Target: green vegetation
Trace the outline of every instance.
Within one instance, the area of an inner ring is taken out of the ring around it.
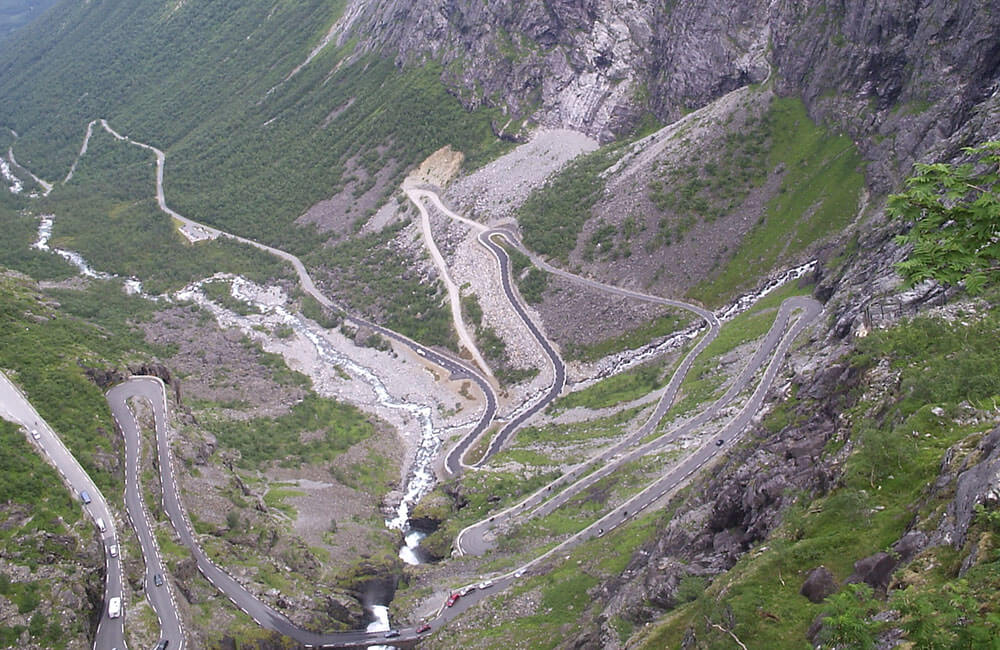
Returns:
[[[996,584],[1000,574],[995,510],[981,509],[969,532],[966,548],[934,547],[917,558],[910,571],[896,573],[900,583],[888,600],[872,598],[869,590],[856,587],[843,591],[823,605],[814,605],[798,594],[802,576],[817,565],[825,565],[841,581],[851,574],[855,560],[890,548],[916,517],[933,528],[954,495],[950,489],[927,491],[942,471],[942,459],[949,451],[945,465],[953,470],[979,460],[971,455],[983,432],[995,426],[988,414],[1000,392],[1000,352],[994,344],[1000,334],[1000,312],[995,305],[987,313],[964,324],[920,317],[894,328],[875,332],[860,341],[852,363],[866,371],[887,360],[900,377],[876,403],[863,399],[847,412],[853,425],[853,450],[833,491],[810,502],[805,495],[785,513],[783,525],[768,539],[767,548],[745,555],[730,572],[717,578],[698,599],[668,614],[659,628],[644,638],[645,648],[676,647],[692,626],[702,644],[724,643],[722,632],[705,630],[703,619],[734,621],[733,632],[749,647],[788,647],[802,642],[813,619],[823,610],[835,616],[824,633],[824,648],[840,642],[852,647],[867,647],[880,627],[870,620],[870,614],[892,608],[901,612],[906,639],[918,647],[960,648],[989,646],[1000,630]],[[958,572],[973,543],[979,545],[980,553],[961,578]],[[806,414],[817,406],[798,395],[798,412]],[[963,404],[986,406],[978,421]]]
[[[216,420],[205,423],[206,428],[214,433],[222,445],[238,450],[241,455],[240,466],[249,469],[271,461],[290,467],[307,463],[323,463],[331,461],[354,444],[372,435],[374,427],[357,407],[309,394],[286,415],[248,420]]]
[[[558,399],[547,409],[547,413],[554,414],[576,407],[584,407],[592,409],[606,408],[636,399],[662,387],[666,384],[665,368],[662,360],[655,360],[621,373],[603,379],[584,389],[570,393]]]
[[[575,160],[538,190],[533,193],[520,209],[518,221],[523,231],[525,246],[566,263],[569,253],[576,247],[578,236],[583,226],[591,216],[591,209],[603,192],[604,182],[600,174],[614,163],[616,158],[612,153],[613,149],[603,148]]]
[[[290,270],[283,261],[256,248],[227,239],[200,242],[192,245],[179,233],[170,217],[160,211],[154,199],[155,179],[152,154],[145,150],[117,140],[99,128],[91,139],[87,155],[82,158],[73,179],[40,204],[36,210],[55,215],[52,245],[77,251],[96,269],[124,276],[135,276],[143,280],[147,291],[157,293],[175,289],[220,271],[238,274],[259,282],[291,277]]]
[[[387,457],[372,449],[366,455],[364,460],[353,463],[345,467],[339,463],[331,466],[331,473],[338,482],[376,497],[381,498],[398,484],[399,476],[399,467]]]
[[[409,222],[397,222],[376,233],[355,236],[332,247],[320,249],[306,258],[306,263],[319,267],[318,276],[328,275],[332,287],[354,307],[370,314],[379,322],[426,345],[437,345],[456,350],[457,340],[452,327],[449,309],[445,305],[445,293],[440,282],[425,285],[413,269],[407,255],[389,245]]]
[[[34,445],[30,444],[19,426],[0,419],[0,494],[4,495],[4,503],[0,510],[0,541],[6,561],[35,570],[41,565],[62,564],[67,567],[76,564],[79,550],[69,529],[82,519],[80,504],[72,498],[55,470],[42,459]],[[6,573],[0,572],[0,595],[11,602],[20,614],[34,613],[27,628],[33,642],[45,647],[65,648],[65,633],[60,626],[58,616],[50,620],[44,613],[35,610],[41,602],[50,600],[52,583],[46,579],[12,580]],[[2,626],[0,630],[0,643],[13,648],[24,628],[20,626]],[[89,524],[84,524],[84,530],[89,533]]]
[[[768,203],[764,217],[748,234],[739,247],[716,276],[689,290],[689,296],[711,305],[720,304],[784,260],[790,258],[823,238],[840,231],[854,219],[864,181],[861,171],[862,162],[849,137],[830,133],[810,120],[801,101],[796,98],[776,98],[764,120],[771,143],[766,159],[768,169],[784,169],[779,191]]]
[[[313,249],[320,241],[312,227],[295,227],[291,223],[311,205],[345,189],[357,198],[370,189],[377,201],[396,189],[405,171],[447,143],[466,153],[472,165],[510,146],[494,137],[489,124],[502,116],[495,110],[466,111],[439,80],[443,71],[436,65],[399,69],[390,56],[364,55],[347,61],[355,42],[329,46],[293,77],[285,78],[305,58],[343,11],[344,2],[311,1],[278,5],[262,0],[216,4],[76,5],[67,6],[21,31],[0,54],[0,113],[21,135],[16,151],[44,179],[64,177],[80,145],[87,122],[103,115],[121,133],[167,150],[166,193],[168,202],[182,214],[301,254]],[[376,182],[376,172],[385,168],[390,174]],[[38,47],[46,50],[46,57],[36,57]],[[368,207],[352,206],[360,216]]]
[[[14,31],[40,16],[44,11],[54,4],[56,0],[0,0],[0,41],[4,40]]]
[[[909,232],[896,238],[899,243],[914,246],[908,258],[896,266],[910,285],[931,278],[948,285],[963,284],[970,294],[977,294],[1000,276],[1000,185],[1000,140],[963,150],[975,160],[956,166],[943,163],[915,165],[915,175],[906,181],[906,191],[889,197],[888,213],[913,224]]]
[[[764,297],[749,310],[724,323],[717,336],[696,359],[681,385],[680,393],[681,397],[668,412],[667,416],[688,413],[699,405],[722,396],[721,388],[726,378],[718,372],[719,359],[739,346],[762,337],[771,327],[777,314],[777,308],[787,297],[808,294],[809,290],[798,287],[796,283],[790,283]]]
[[[83,292],[53,291],[51,296],[39,292],[31,283],[0,275],[0,365],[23,390],[39,413],[60,435],[70,450],[103,491],[109,495],[121,494],[110,470],[98,458],[112,453],[115,431],[110,412],[101,390],[86,376],[85,367],[103,368],[124,365],[139,353],[147,355],[154,350],[142,342],[142,334],[131,324],[149,315],[149,303],[121,293],[119,283],[94,282]],[[64,311],[56,311],[52,295],[65,304]],[[98,324],[88,322],[92,317]]]
[[[20,201],[15,201],[14,197],[5,191],[0,191],[0,229],[5,234],[0,240],[0,265],[26,274],[38,280],[60,280],[76,275],[77,271],[69,262],[52,253],[31,248],[31,244],[36,240],[39,220],[24,213],[20,208]]]
[[[575,360],[594,361],[609,355],[626,350],[637,348],[655,339],[669,335],[683,328],[691,321],[686,312],[683,317],[680,312],[671,309],[669,312],[637,328],[597,342],[585,344],[566,344],[564,352],[565,358]]]

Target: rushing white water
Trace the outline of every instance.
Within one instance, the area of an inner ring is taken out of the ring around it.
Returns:
[[[787,282],[798,279],[815,269],[816,261],[815,260],[788,270],[769,279],[760,289],[743,295],[716,314],[720,321],[728,321],[752,307],[755,303]]]
[[[11,193],[18,194],[23,190],[23,183],[17,176],[12,173],[9,163],[4,159],[0,157],[0,175],[10,184],[8,188]]]
[[[416,550],[420,542],[427,535],[420,531],[412,530],[404,536],[404,543],[399,552],[399,557],[406,563],[410,565],[416,565],[421,564],[421,560],[417,554]]]
[[[371,388],[380,406],[405,412],[418,422],[420,437],[405,485],[403,498],[397,507],[394,516],[386,521],[386,527],[404,531],[412,507],[433,488],[436,478],[433,469],[433,462],[441,445],[441,438],[433,427],[432,408],[428,405],[405,402],[392,396],[384,383],[373,371],[336,350],[326,338],[324,329],[297,313],[289,311],[284,305],[287,297],[277,288],[266,289],[242,277],[223,274],[218,274],[206,280],[224,279],[231,282],[231,292],[234,297],[255,306],[263,312],[273,314],[285,325],[290,327],[311,343],[318,357],[325,363],[338,366],[353,376],[359,378]],[[206,304],[211,302],[200,292],[201,280],[174,295],[179,299]],[[243,328],[251,332],[253,323],[237,315],[229,315],[237,321],[242,321]],[[222,309],[213,305],[214,312]]]

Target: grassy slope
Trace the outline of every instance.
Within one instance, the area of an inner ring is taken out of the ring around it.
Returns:
[[[810,120],[801,101],[796,98],[775,98],[764,123],[771,147],[765,154],[767,169],[773,169],[782,164],[785,171],[778,193],[769,200],[764,218],[750,231],[739,247],[714,278],[705,281],[689,291],[689,296],[712,305],[720,304],[741,290],[745,290],[776,266],[796,256],[814,243],[837,234],[854,219],[864,181],[861,171],[862,162],[849,136],[832,134]]]
[[[820,564],[827,566],[841,582],[851,574],[853,561],[887,548],[904,533],[916,511],[932,526],[936,518],[929,516],[947,502],[940,496],[925,502],[927,485],[936,480],[945,451],[964,440],[963,448],[972,449],[981,432],[992,427],[988,418],[963,422],[960,404],[965,401],[987,407],[1000,391],[1000,380],[994,371],[1000,364],[1000,355],[993,343],[1000,334],[1000,313],[996,310],[979,322],[963,325],[922,318],[892,330],[878,332],[862,342],[854,363],[869,369],[886,359],[900,372],[900,380],[884,401],[864,400],[852,413],[854,450],[836,490],[811,503],[805,498],[785,514],[783,525],[761,549],[744,557],[731,571],[717,578],[703,595],[667,616],[661,625],[643,639],[643,648],[676,647],[692,625],[703,644],[723,643],[723,638],[701,625],[704,615],[717,621],[725,610],[732,612],[736,633],[749,647],[806,648],[805,631],[825,606],[812,604],[797,593],[807,572]],[[898,607],[909,614],[902,623],[918,647],[978,647],[958,644],[959,636],[990,638],[1000,629],[995,616],[975,616],[972,611],[996,611],[995,583],[1000,577],[1000,559],[995,550],[1000,529],[985,513],[968,536],[987,550],[965,578],[957,580],[957,570],[968,549],[957,552],[949,547],[931,549],[909,567],[902,589],[888,603],[874,602],[874,610]],[[931,413],[934,407],[944,408],[944,418]],[[866,625],[867,633],[874,633],[878,626]],[[979,603],[970,611],[967,599]]]

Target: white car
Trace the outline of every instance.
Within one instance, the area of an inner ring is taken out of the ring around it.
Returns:
[[[38,440],[41,438],[39,431],[36,429],[32,429],[31,432],[33,439]]]
[[[114,558],[118,556],[118,546],[117,544],[113,544],[108,547],[108,548],[110,556]]]
[[[111,597],[108,602],[108,614],[109,618],[118,618],[121,614],[121,601],[120,597]]]
[[[486,589],[492,586],[494,581],[490,580],[486,580],[480,583],[479,582],[478,588],[481,590]]]

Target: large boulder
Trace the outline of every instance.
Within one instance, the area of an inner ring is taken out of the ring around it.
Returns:
[[[812,602],[817,604],[823,601],[838,590],[838,585],[836,580],[831,571],[822,565],[812,570],[808,575],[800,590],[800,594],[804,596]]]
[[[859,560],[854,564],[854,573],[846,580],[847,584],[865,582],[875,590],[884,592],[888,586],[892,574],[898,564],[897,560],[887,553],[880,552]]]

